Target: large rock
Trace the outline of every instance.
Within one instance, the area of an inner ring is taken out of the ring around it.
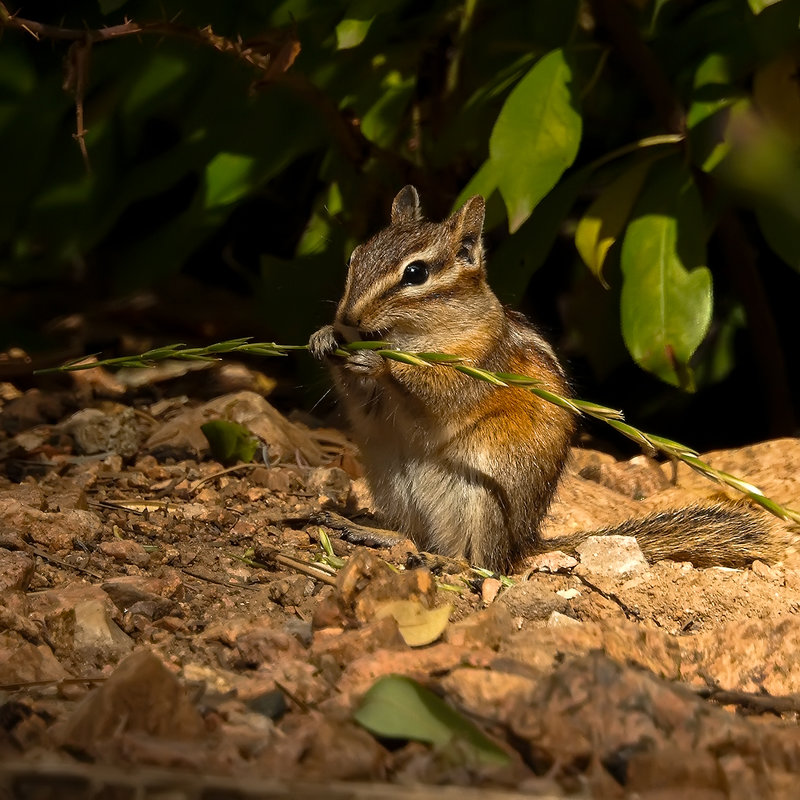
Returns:
[[[195,739],[204,735],[205,727],[202,717],[188,698],[180,682],[164,665],[159,658],[149,651],[142,650],[132,654],[119,665],[106,682],[91,693],[64,724],[59,737],[63,746],[89,753],[110,738],[133,732],[172,739]]]
[[[148,451],[157,457],[198,458],[209,452],[208,443],[200,428],[203,424],[212,420],[223,419],[241,424],[268,446],[270,457],[276,457],[281,461],[297,462],[298,458],[312,466],[319,466],[325,461],[323,451],[304,426],[290,422],[262,397],[254,392],[244,391],[217,398],[197,408],[182,412],[159,428],[148,440],[145,446]]]

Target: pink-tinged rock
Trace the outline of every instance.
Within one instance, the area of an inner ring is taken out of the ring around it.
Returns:
[[[70,676],[69,672],[64,668],[47,645],[36,645],[24,640],[19,634],[10,632],[0,633],[0,684],[7,685],[23,684],[40,681],[57,681]]]
[[[0,592],[15,590],[26,590],[35,571],[35,559],[25,552],[14,552],[4,549],[0,549]]]
[[[95,542],[99,537],[102,530],[102,523],[94,513],[85,510],[75,509],[57,512],[44,512],[13,499],[0,498],[0,525],[19,531],[26,539],[35,543],[54,553],[72,550],[76,540],[89,544]]]
[[[164,665],[159,658],[149,651],[141,650],[130,655],[119,665],[106,682],[89,694],[62,727],[59,736],[62,745],[91,754],[109,739],[128,733],[144,733],[152,737],[191,740],[201,737],[205,731],[203,719],[188,698],[181,683]]]
[[[593,578],[625,579],[647,570],[649,566],[635,537],[611,535],[613,536],[591,536],[575,548],[581,562],[575,573]]]
[[[134,540],[116,539],[101,542],[98,548],[103,554],[117,561],[132,564],[136,566],[143,567],[149,563],[150,557],[142,545]]]
[[[75,662],[101,667],[109,662],[116,662],[133,650],[133,642],[111,618],[107,603],[96,598],[77,603],[72,609],[65,610],[48,618],[47,627],[54,646],[62,658],[68,658]]]

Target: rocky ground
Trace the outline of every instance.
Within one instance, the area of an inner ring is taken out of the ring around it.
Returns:
[[[428,797],[449,798],[445,784],[480,788],[480,797],[576,796],[659,798],[794,797],[800,772],[800,565],[790,547],[783,562],[733,570],[665,561],[648,566],[631,540],[589,541],[574,556],[556,552],[531,557],[516,575],[489,577],[419,555],[409,540],[387,549],[356,547],[338,538],[339,513],[350,517],[371,509],[355,450],[341,433],[300,415],[285,418],[265,398],[270,382],[240,366],[202,373],[202,393],[176,394],[168,385],[94,370],[47,389],[0,388],[0,796],[69,797],[144,797],[168,787],[192,797]],[[591,529],[657,509],[717,498],[721,490],[696,473],[638,457],[621,463],[598,451],[578,449],[546,526],[548,535]],[[713,465],[746,478],[781,503],[800,508],[800,440],[779,440],[707,455]],[[255,463],[225,466],[211,459],[200,424],[220,417],[243,423],[261,442]]]

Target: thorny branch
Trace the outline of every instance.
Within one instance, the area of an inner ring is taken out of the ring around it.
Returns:
[[[284,72],[290,68],[300,51],[300,43],[293,34],[283,31],[272,37],[265,37],[251,43],[215,34],[210,25],[199,29],[169,21],[141,23],[129,20],[117,25],[94,29],[83,29],[65,28],[23,18],[11,13],[4,3],[0,2],[0,28],[23,30],[38,40],[43,38],[79,42],[90,45],[131,35],[150,34],[173,37],[186,38],[212,47],[220,52],[231,54],[262,72],[267,80]]]
[[[46,39],[72,42],[66,60],[64,88],[74,93],[76,110],[76,131],[74,136],[78,143],[88,172],[90,168],[85,136],[83,100],[88,82],[90,53],[93,45],[132,35],[152,34],[162,37],[184,38],[211,47],[219,52],[232,55],[261,73],[253,87],[260,87],[275,80],[289,70],[300,52],[301,46],[293,31],[278,31],[250,42],[230,38],[216,34],[211,27],[197,28],[177,24],[174,20],[142,23],[127,19],[121,24],[95,29],[79,29],[56,26],[21,17],[0,1],[0,28],[25,32],[37,40]]]

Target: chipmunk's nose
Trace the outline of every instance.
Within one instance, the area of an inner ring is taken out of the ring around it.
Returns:
[[[334,331],[343,341],[347,343],[361,340],[361,336],[357,326],[357,325],[348,324],[345,320],[334,322]]]

